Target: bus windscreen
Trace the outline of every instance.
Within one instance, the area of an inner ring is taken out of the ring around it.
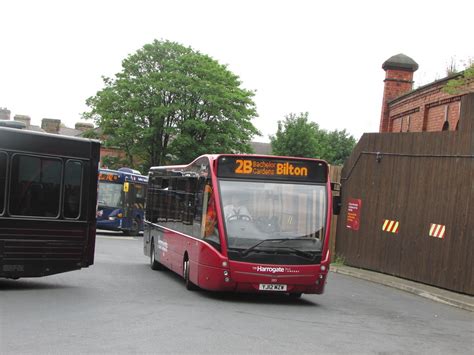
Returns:
[[[217,176],[220,178],[247,178],[254,179],[294,181],[313,183],[327,183],[328,168],[327,164],[323,162],[313,161],[307,160],[270,158],[246,156],[223,156],[219,158]]]

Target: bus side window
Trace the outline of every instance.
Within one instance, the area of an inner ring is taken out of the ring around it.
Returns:
[[[220,244],[218,229],[217,220],[217,214],[216,207],[215,198],[212,187],[209,183],[204,186],[203,203],[203,211],[201,225],[201,235],[200,237],[214,242]]]
[[[197,183],[197,177],[186,177],[186,181],[184,194],[183,217],[183,223],[187,225],[193,225],[193,219],[195,211],[195,199]]]
[[[65,166],[64,195],[64,218],[78,219],[80,215],[81,197],[82,173],[83,169],[81,161],[67,161]]]
[[[2,215],[4,211],[5,201],[5,191],[6,187],[7,165],[7,154],[4,152],[0,152],[0,215]]]
[[[138,184],[134,184],[135,198],[133,207],[139,209],[143,209],[145,205],[146,195],[146,189],[144,185]]]
[[[12,160],[12,170],[11,193],[9,207],[10,213],[14,215],[32,216],[57,218],[59,214],[59,204],[62,168],[62,162],[58,159],[29,156],[15,154]]]

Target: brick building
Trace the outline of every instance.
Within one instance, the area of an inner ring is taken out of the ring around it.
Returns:
[[[449,80],[453,79],[456,75],[441,79],[413,90],[413,74],[418,68],[418,64],[411,58],[403,54],[398,54],[385,61],[382,66],[386,73],[384,84],[384,92],[379,132],[410,132],[456,130],[458,126],[461,97],[467,93],[474,92],[474,82],[469,82],[461,94],[453,95],[443,92],[443,88]]]

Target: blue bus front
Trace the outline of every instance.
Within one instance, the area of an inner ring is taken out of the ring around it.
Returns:
[[[137,235],[143,230],[144,208],[146,192],[147,177],[137,174],[127,172],[101,169],[99,173],[97,223],[97,229],[116,231],[121,231],[127,235]]]

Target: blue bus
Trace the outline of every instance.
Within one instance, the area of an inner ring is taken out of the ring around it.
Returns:
[[[121,168],[117,170],[99,169],[98,184],[97,228],[104,230],[121,231],[126,235],[137,236],[143,229],[144,209],[146,198],[146,190],[149,177],[141,175],[139,171],[127,168]]]

